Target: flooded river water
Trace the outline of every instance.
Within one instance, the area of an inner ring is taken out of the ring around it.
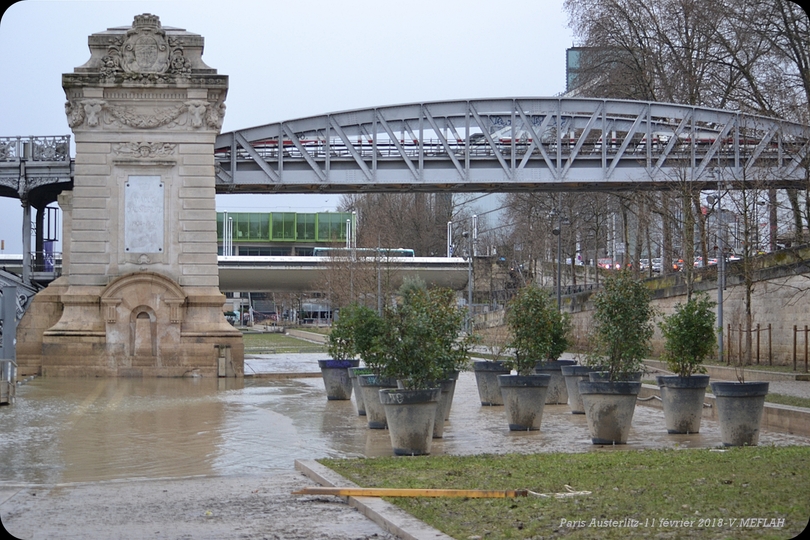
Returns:
[[[16,404],[0,408],[0,482],[50,484],[120,479],[186,477],[200,475],[251,475],[276,470],[293,470],[295,459],[392,455],[388,431],[367,429],[365,416],[357,416],[353,401],[327,401],[321,378],[302,376],[289,379],[252,378],[238,379],[146,379],[36,378],[18,387]],[[609,451],[667,447],[672,448],[713,447],[721,445],[717,423],[704,419],[700,435],[667,435],[661,410],[638,404],[627,445],[613,448],[592,445],[584,415],[571,415],[566,405],[546,405],[540,432],[520,433],[509,432],[502,407],[481,407],[472,373],[461,373],[444,438],[434,440],[432,454],[452,454]],[[288,372],[316,374],[319,355],[267,355],[248,361],[247,373]],[[809,444],[808,438],[763,430],[759,444]]]

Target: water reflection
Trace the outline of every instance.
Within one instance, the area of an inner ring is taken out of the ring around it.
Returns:
[[[393,455],[387,430],[368,430],[365,417],[358,416],[352,401],[327,401],[320,377],[291,379],[90,379],[38,378],[18,388],[16,404],[0,409],[0,482],[48,483],[203,475],[250,475],[273,469],[292,470],[296,459]],[[509,432],[502,407],[481,407],[472,373],[461,373],[444,438],[433,440],[432,455],[554,451],[577,452],[651,448],[715,447],[721,445],[718,424],[704,419],[700,435],[667,435],[661,410],[641,405],[636,408],[628,445],[613,448],[591,445],[585,415],[571,415],[566,405],[546,405],[540,432]],[[808,444],[808,438],[763,431],[759,444]],[[305,354],[286,363],[298,363],[295,372],[317,371],[317,363]]]

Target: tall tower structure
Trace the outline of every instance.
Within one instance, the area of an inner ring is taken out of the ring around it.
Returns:
[[[136,16],[131,27],[116,27],[89,36],[90,60],[61,78],[67,99],[65,107],[68,123],[74,134],[76,150],[73,190],[60,196],[59,202],[64,212],[63,275],[48,288],[27,326],[23,323],[22,365],[36,363],[36,339],[41,330],[41,373],[47,375],[146,376],[180,376],[191,373],[206,376],[243,376],[243,348],[241,334],[226,321],[223,314],[224,297],[219,290],[217,258],[214,143],[223,121],[229,79],[202,62],[203,37],[179,28],[162,27],[157,15],[144,14]]]

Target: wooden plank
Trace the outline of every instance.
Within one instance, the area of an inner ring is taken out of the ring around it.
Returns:
[[[524,497],[528,496],[528,490],[486,490],[464,489],[417,489],[395,488],[364,488],[332,487],[307,487],[291,493],[298,495],[324,495],[362,497],[456,497],[479,498],[503,498]]]

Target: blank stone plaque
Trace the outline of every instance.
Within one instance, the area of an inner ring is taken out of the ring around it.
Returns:
[[[125,186],[125,250],[129,253],[163,253],[164,241],[164,197],[163,184],[160,176],[129,176]]]

